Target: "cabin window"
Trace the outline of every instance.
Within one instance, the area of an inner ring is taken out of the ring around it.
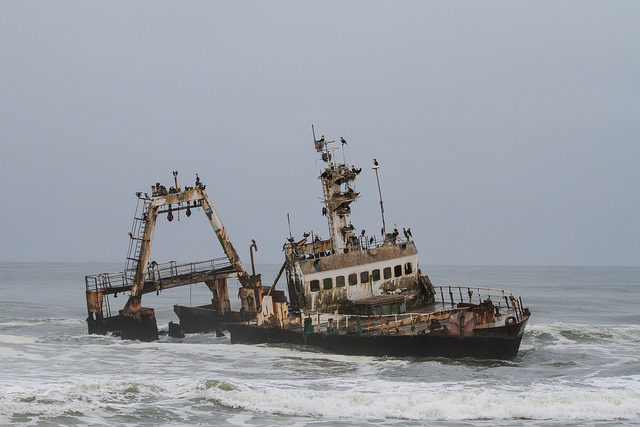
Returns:
[[[373,281],[376,281],[380,280],[380,270],[378,269],[376,269],[372,271],[372,275]]]
[[[392,275],[390,266],[383,269],[383,276],[385,280],[388,279],[390,279]]]
[[[332,289],[333,285],[333,279],[331,278],[327,278],[323,279],[323,289],[327,290]]]
[[[336,287],[344,287],[345,285],[345,277],[343,276],[337,276],[336,279]]]
[[[310,288],[311,292],[315,292],[319,291],[319,280],[311,280],[310,283]]]
[[[357,283],[357,274],[355,273],[353,273],[348,276],[349,285],[352,286],[356,285]]]
[[[402,274],[402,266],[400,265],[396,265],[394,268],[394,276],[396,277],[400,277]]]
[[[406,263],[404,268],[406,276],[407,275],[412,273],[412,264],[410,263]]]
[[[368,283],[369,281],[369,272],[367,271],[360,273],[360,282],[363,283]]]

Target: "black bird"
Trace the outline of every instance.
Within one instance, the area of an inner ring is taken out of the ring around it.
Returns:
[[[343,145],[347,144],[347,141],[342,137],[340,137],[340,140]]]
[[[361,235],[364,236],[366,232],[364,229],[361,231]]]
[[[306,238],[310,236],[310,233],[303,233],[303,237]]]
[[[369,240],[369,242],[371,245],[374,241],[374,237],[372,235]]]
[[[375,166],[379,166],[379,165],[376,159],[374,157],[373,161]]]
[[[412,234],[410,228],[411,227],[407,228],[407,233],[410,239],[411,237],[412,239]]]
[[[291,237],[287,239],[290,243],[294,243],[295,239],[292,237]]]
[[[403,233],[406,239],[409,240],[410,237],[406,229],[404,227],[403,229]]]
[[[327,209],[328,208],[324,207],[322,209],[322,215],[325,216],[327,215]]]

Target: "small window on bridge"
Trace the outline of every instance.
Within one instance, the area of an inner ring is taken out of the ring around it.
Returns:
[[[394,268],[394,276],[396,277],[400,277],[402,274],[402,266],[400,265],[396,265]]]
[[[378,269],[376,269],[372,271],[372,275],[373,281],[377,281],[380,280],[380,270]]]
[[[369,281],[369,272],[367,271],[360,273],[360,282],[363,283],[368,283]]]
[[[413,270],[412,269],[412,264],[410,263],[406,263],[405,266],[405,274],[411,274]]]
[[[315,292],[319,291],[319,280],[313,280],[311,281],[310,282],[310,288],[311,292]]]
[[[392,275],[390,266],[383,269],[383,276],[385,280],[388,279],[390,279]]]
[[[344,287],[345,285],[345,277],[343,276],[337,276],[336,279],[336,287]]]
[[[353,286],[357,284],[357,274],[355,273],[353,273],[348,276],[349,284],[351,286]]]
[[[323,289],[327,290],[332,289],[333,285],[333,279],[331,278],[327,278],[323,279]]]

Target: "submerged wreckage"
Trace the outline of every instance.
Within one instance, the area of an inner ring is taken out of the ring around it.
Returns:
[[[137,193],[139,203],[130,236],[131,243],[124,272],[93,275],[85,277],[89,333],[119,332],[123,338],[147,340],[158,339],[154,310],[140,306],[142,294],[203,281],[213,293],[211,304],[197,307],[173,306],[181,325],[170,324],[170,334],[225,329],[231,333],[231,343],[285,343],[316,346],[335,353],[359,355],[473,357],[481,358],[512,359],[517,353],[530,312],[510,291],[466,286],[434,286],[418,267],[418,252],[409,229],[387,231],[381,194],[382,231],[380,236],[359,232],[347,219],[351,213],[351,205],[359,197],[352,185],[362,170],[346,164],[342,139],[343,163],[335,162],[335,147],[323,137],[313,143],[325,166],[320,175],[324,205],[321,212],[327,219],[330,238],[325,241],[310,233],[298,241],[290,234],[284,246],[285,260],[272,286],[262,287],[261,275],[246,271],[202,183],[197,178],[195,187],[179,188],[177,181],[168,191],[157,183],[150,195]],[[157,214],[166,213],[170,222],[175,211],[186,210],[187,217],[195,208],[203,208],[227,258],[178,265],[174,262],[163,264],[149,263],[149,253]],[[227,278],[237,278],[241,286],[238,294],[241,304],[239,312],[230,310]],[[130,291],[129,301],[117,315],[111,315],[109,295]],[[283,272],[286,278],[289,301],[284,291],[274,289]],[[374,159],[374,169],[378,178],[378,162]],[[253,268],[253,249],[257,248],[254,241],[251,250]]]

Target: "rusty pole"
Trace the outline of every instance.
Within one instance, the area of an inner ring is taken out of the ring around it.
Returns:
[[[254,276],[256,275],[255,271],[254,258],[253,252],[255,248],[256,253],[258,250],[258,248],[256,243],[255,240],[252,239],[252,243],[250,246],[250,254],[252,271],[252,275]]]
[[[235,270],[238,271],[238,278],[243,287],[253,287],[252,282],[242,262],[229,237],[223,224],[205,190],[200,188],[200,191],[202,196],[201,205],[224,251]]]

